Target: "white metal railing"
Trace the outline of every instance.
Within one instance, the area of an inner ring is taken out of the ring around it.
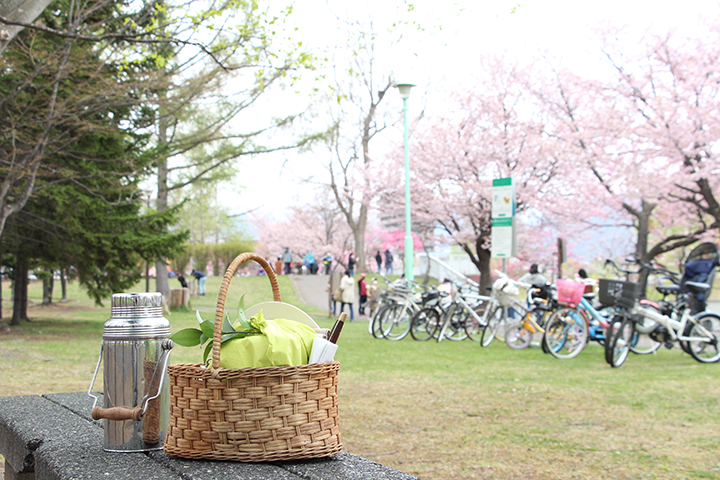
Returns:
[[[414,266],[414,273],[416,276],[425,275],[428,271],[428,263],[429,265],[429,275],[440,280],[447,278],[453,282],[458,282],[468,284],[473,286],[479,289],[479,284],[449,264],[431,255],[426,255],[423,251],[416,254],[417,261]]]

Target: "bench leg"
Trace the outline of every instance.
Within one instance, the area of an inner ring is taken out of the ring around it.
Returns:
[[[4,480],[34,480],[35,478],[34,472],[24,473],[16,473],[10,464],[6,461],[2,463],[4,463]]]

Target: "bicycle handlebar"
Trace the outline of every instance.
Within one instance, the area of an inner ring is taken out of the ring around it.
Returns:
[[[679,274],[668,269],[660,265],[655,266],[651,263],[645,262],[634,256],[626,257],[626,262],[640,266],[637,270],[633,271],[628,269],[624,269],[620,267],[611,259],[605,259],[605,266],[610,265],[617,271],[627,274],[638,274],[644,270],[648,270],[651,273],[656,275],[663,274],[669,275],[669,279],[674,283],[679,283],[678,278]]]
[[[533,287],[533,285],[523,282],[518,281],[511,278],[506,274],[496,269],[495,268],[495,273],[499,276],[507,278],[517,286],[521,287],[527,290],[528,289]]]

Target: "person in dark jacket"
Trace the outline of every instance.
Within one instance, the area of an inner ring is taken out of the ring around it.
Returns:
[[[386,274],[392,274],[393,272],[393,264],[394,258],[389,248],[385,252],[385,264]]]
[[[353,276],[356,263],[356,261],[353,253],[351,252],[349,255],[348,260],[348,264],[347,269],[350,273],[350,276]]]
[[[200,271],[198,270],[193,269],[191,273],[197,280],[198,282],[198,295],[205,295],[206,291],[205,292],[205,287],[206,275]]]

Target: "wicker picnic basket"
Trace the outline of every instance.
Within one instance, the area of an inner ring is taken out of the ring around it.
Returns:
[[[211,369],[199,364],[176,364],[168,367],[171,394],[170,421],[164,447],[166,454],[187,458],[253,462],[291,460],[322,457],[339,453],[344,449],[340,439],[338,400],[338,362],[296,366],[230,369],[220,368],[220,340],[225,300],[230,282],[238,266],[251,259],[259,263],[268,275],[275,301],[281,301],[277,279],[271,267],[263,258],[252,253],[244,253],[235,258],[225,273],[218,297],[215,318]]]

